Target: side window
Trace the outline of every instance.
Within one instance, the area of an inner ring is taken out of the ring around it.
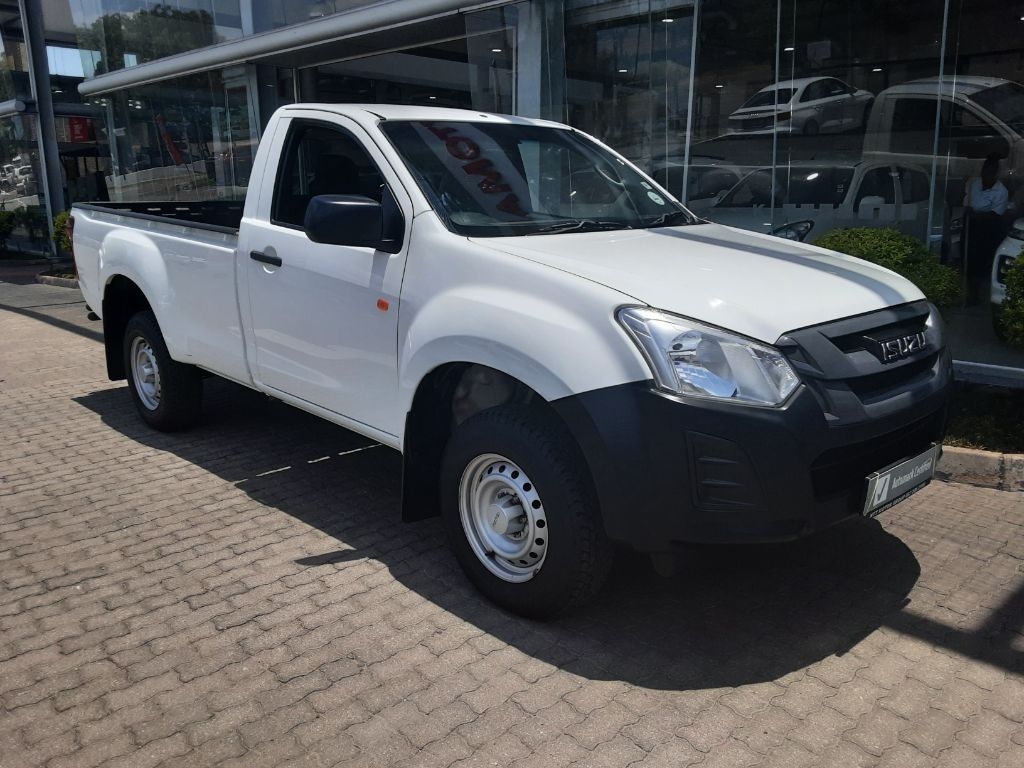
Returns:
[[[1008,157],[1010,149],[1008,142],[1000,134],[997,128],[981,119],[975,112],[955,104],[951,111],[943,110],[941,129],[940,154],[953,154],[958,157],[977,159],[982,159],[993,153]]]
[[[895,200],[895,188],[891,169],[887,167],[879,167],[866,172],[862,179],[861,184],[856,196],[854,210],[859,212],[862,201],[867,197],[880,198],[887,204],[893,204]]]
[[[771,172],[767,169],[755,171],[749,175],[722,200],[718,207],[765,207],[772,206],[772,179]],[[782,191],[777,185],[775,199],[777,204],[781,203]]]
[[[893,106],[893,115],[891,131],[891,150],[916,154],[932,154],[934,145],[936,108],[935,101],[930,99],[902,98],[896,100]]]
[[[826,81],[829,95],[834,96],[846,95],[849,91],[848,87],[842,82],[834,79]]]
[[[379,202],[382,196],[383,179],[377,167],[356,138],[338,127],[307,121],[295,121],[290,128],[283,152],[276,184],[271,216],[273,223],[287,226],[302,227],[307,205],[312,197],[326,194],[366,196]]]
[[[809,84],[806,88],[800,99],[800,102],[807,102],[817,100],[826,97],[825,81],[816,81]]]
[[[930,189],[927,176],[924,172],[907,168],[897,168],[901,184],[902,203],[909,203],[924,202],[929,199]]]

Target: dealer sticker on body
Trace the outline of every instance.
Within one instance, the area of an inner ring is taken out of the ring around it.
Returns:
[[[917,456],[872,474],[867,479],[867,492],[863,514],[868,517],[873,517],[885,511],[924,487],[933,477],[936,465],[942,447],[934,443],[931,448]]]

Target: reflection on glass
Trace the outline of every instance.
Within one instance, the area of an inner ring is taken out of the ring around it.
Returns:
[[[243,32],[239,0],[183,0],[173,3],[154,3],[147,0],[82,0],[71,4],[78,44],[81,49],[84,75],[88,77],[200,48],[240,36]]]
[[[745,0],[707,0],[702,4],[694,99],[694,136],[689,167],[657,172],[696,211],[714,221],[813,242],[831,230],[855,227],[893,227],[926,243],[936,259],[956,269],[962,277],[966,306],[946,311],[957,359],[1020,366],[1024,352],[1006,347],[996,333],[1006,262],[1019,254],[1024,241],[1012,235],[1024,231],[1024,81],[1019,63],[1021,23],[1019,9],[989,0],[966,0],[948,5],[940,0],[913,0],[899,5],[878,0],[850,3],[781,0],[768,4]],[[1005,189],[1005,210],[985,203]]]
[[[516,38],[511,23],[515,9],[492,9],[481,13],[469,14],[466,19],[466,36],[362,58],[325,64],[303,70],[300,74],[302,100],[335,103],[379,103],[416,104],[476,109],[510,114],[515,108],[513,67],[516,57]],[[347,46],[339,45],[337,55],[345,54]],[[324,54],[328,58],[333,51],[327,50]]]
[[[40,252],[46,248],[46,207],[45,190],[40,181],[42,177],[37,144],[37,121],[33,115],[17,115],[0,119],[0,230],[8,250]]]
[[[253,20],[254,32],[263,32],[324,17],[374,4],[377,0],[240,0],[243,7],[250,6]]]
[[[243,68],[206,73],[133,89],[94,99],[91,103],[104,111],[106,117],[101,139],[109,142],[112,166],[104,181],[109,199],[121,201],[243,199],[247,185],[256,143],[249,93],[249,71]]]
[[[0,16],[0,101],[31,98],[28,71],[29,61],[27,48],[24,43],[20,14],[15,10],[11,13],[6,13]]]
[[[629,158],[661,174],[670,174],[684,160],[690,93],[690,73],[693,27],[693,4],[652,0],[571,0],[565,4],[565,69],[568,122],[604,141]]]

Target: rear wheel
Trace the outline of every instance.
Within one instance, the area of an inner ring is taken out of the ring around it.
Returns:
[[[475,586],[492,601],[516,613],[536,618],[548,618],[582,605],[598,591],[610,569],[613,551],[600,523],[594,491],[577,446],[558,424],[519,406],[501,406],[476,414],[457,428],[446,448],[441,473],[442,512],[447,534],[461,566]]]
[[[190,427],[198,420],[201,411],[202,385],[201,373],[195,367],[174,361],[170,356],[155,317],[151,311],[136,313],[127,323],[124,340],[125,368],[129,383],[129,391],[140,415],[150,426],[162,431],[175,431]]]

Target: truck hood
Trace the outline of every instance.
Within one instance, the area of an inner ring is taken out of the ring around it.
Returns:
[[[543,235],[506,238],[471,238],[477,244],[546,265],[609,287],[640,303],[736,332],[772,344],[785,332],[924,298],[913,284],[890,271],[864,261],[808,245],[712,224],[683,227]]]

